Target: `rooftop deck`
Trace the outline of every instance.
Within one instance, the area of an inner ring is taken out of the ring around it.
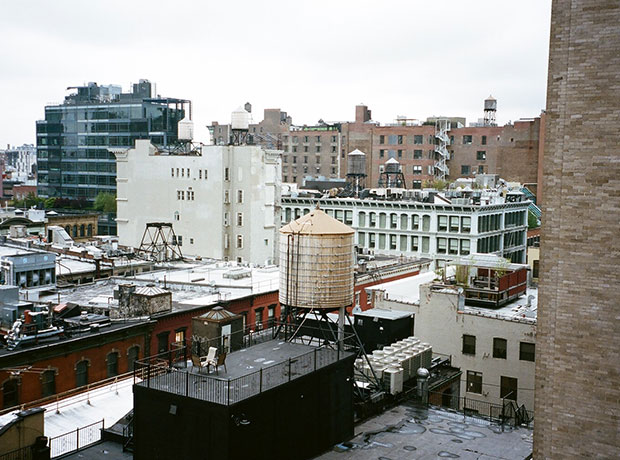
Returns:
[[[222,365],[218,371],[192,366],[190,361],[185,361],[185,349],[174,350],[164,357],[153,357],[137,362],[134,374],[136,385],[223,405],[231,405],[291,381],[353,355],[352,353],[325,346],[317,347],[275,339],[249,347],[228,354],[226,358],[226,369]]]

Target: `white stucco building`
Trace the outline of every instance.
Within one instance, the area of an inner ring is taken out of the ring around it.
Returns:
[[[384,197],[350,198],[316,198],[291,195],[282,197],[282,224],[308,213],[318,203],[325,212],[353,228],[356,232],[356,244],[365,251],[397,256],[401,255],[434,259],[437,266],[443,266],[445,262],[474,253],[488,253],[502,256],[516,263],[526,263],[527,212],[529,203],[521,193],[503,195],[497,192],[477,192],[478,198],[453,198],[437,195],[434,199],[418,197],[414,191],[406,191],[412,195],[389,199]]]
[[[431,272],[367,288],[375,308],[414,312],[414,335],[422,341],[432,343],[434,353],[450,356],[452,365],[462,370],[460,396],[502,406],[502,398],[515,400],[519,406],[524,405],[529,412],[534,410],[534,371],[537,300],[537,289],[525,286],[527,276],[525,267],[517,264],[502,265],[503,281],[495,283],[492,263],[471,265],[471,279],[463,287],[436,279]]]
[[[137,140],[135,148],[117,153],[117,225],[120,244],[139,247],[147,222],[171,222],[184,255],[207,257],[244,263],[271,264],[277,259],[277,241],[280,218],[279,214],[281,165],[280,152],[249,145],[232,146],[204,146],[189,153],[161,151],[147,140]]]

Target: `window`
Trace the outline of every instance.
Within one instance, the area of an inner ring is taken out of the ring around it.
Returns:
[[[493,357],[496,358],[502,359],[506,359],[507,355],[507,342],[505,339],[501,338],[494,338],[493,341]]]
[[[460,254],[463,255],[469,255],[470,253],[470,240],[464,239],[462,240],[460,240]]]
[[[411,239],[411,250],[412,252],[416,252],[419,250],[418,243],[418,237],[416,236],[412,236]]]
[[[237,203],[243,203],[244,201],[244,191],[242,190],[238,190],[237,193]]]
[[[486,152],[484,151],[477,151],[477,160],[480,161],[485,161],[486,159]]]
[[[414,144],[419,144],[417,145],[423,144],[423,135],[414,135]]]
[[[316,137],[316,142],[319,143],[321,142],[321,137],[322,136],[318,135]]]
[[[449,254],[453,255],[457,255],[458,253],[459,242],[458,239],[452,238],[450,238],[449,241]]]
[[[242,212],[238,212],[237,215],[237,226],[243,226],[243,214]]]
[[[468,144],[472,144],[473,138],[472,140],[472,135],[464,135],[463,138],[463,144],[467,145]]]
[[[422,159],[423,151],[421,150],[414,150],[413,154],[413,158],[416,159]]]
[[[418,230],[419,228],[419,216],[415,214],[411,216],[411,229],[414,230]]]
[[[10,378],[3,383],[2,392],[3,390],[3,408],[7,408],[19,405],[19,386],[20,380],[17,378]]]
[[[224,180],[226,181],[230,181],[230,174],[229,169],[227,166],[225,169]]]
[[[398,135],[397,143],[400,145],[404,144],[403,143],[403,135]]]
[[[365,227],[366,223],[366,215],[363,211],[358,214],[358,226],[361,227]]]
[[[398,225],[398,215],[394,213],[391,213],[390,216],[390,228],[392,229],[396,229]]]
[[[484,174],[484,167],[483,165],[479,165],[478,168],[478,173],[480,174]]]
[[[422,166],[416,165],[414,165],[413,168],[413,174],[418,175],[422,173]]]
[[[458,232],[459,230],[459,217],[457,216],[450,216],[450,232]]]
[[[230,202],[230,191],[228,190],[224,190],[224,203],[227,204]]]
[[[157,334],[157,353],[162,353],[168,351],[168,343],[169,331],[164,331],[164,332]]]
[[[385,144],[385,137],[384,135],[380,135],[379,138],[379,144]]]
[[[174,177],[174,168],[171,168],[171,177]]]
[[[272,305],[268,306],[268,327],[272,327],[275,323],[275,310],[276,306],[275,305]]]
[[[448,217],[444,215],[440,215],[439,217],[438,215],[438,231],[442,232],[446,232],[447,230],[448,221]]]
[[[472,393],[482,394],[482,373],[473,371],[467,371],[467,380],[466,391]]]
[[[316,153],[320,153],[321,151],[321,147],[322,146],[318,145],[316,147]]]
[[[117,352],[112,352],[107,355],[106,361],[107,363],[107,377],[114,377],[114,376],[118,375],[118,361],[119,353]]]
[[[468,335],[464,334],[462,338],[462,353],[465,354],[475,355],[476,351],[476,337],[472,335]]]
[[[446,253],[447,249],[447,239],[445,238],[437,238],[437,253],[444,254]]]
[[[225,226],[229,226],[230,214],[227,212],[225,212],[223,216],[223,225]]]
[[[485,135],[484,134],[481,138],[481,143],[482,145],[486,145],[487,143],[487,136]]]
[[[384,158],[385,154],[385,150],[384,149],[380,149],[379,152],[380,158]]]
[[[135,346],[130,347],[127,352],[128,360],[128,369],[129,371],[133,371],[135,367],[135,362],[138,360],[139,356],[139,346],[137,345],[133,345]]]
[[[238,249],[242,249],[243,247],[243,235],[237,235],[236,242],[236,248]]]
[[[303,159],[303,163],[306,164],[308,163],[308,156],[304,156]]]
[[[50,369],[43,372],[41,377],[42,385],[42,397],[50,396],[56,393],[55,384],[55,370]]]
[[[371,248],[375,248],[375,235],[374,233],[370,233],[369,236],[369,243],[368,247]]]
[[[293,163],[296,164],[297,162],[297,157],[295,156],[293,156]]]
[[[466,176],[470,174],[470,166],[468,165],[461,165],[461,175],[462,175]]]
[[[461,232],[464,233],[470,233],[471,227],[471,217],[461,217]]]
[[[389,235],[389,240],[390,250],[395,250],[397,247],[397,242],[396,235]]]
[[[501,376],[500,381],[500,398],[503,398],[512,400],[517,401],[517,390],[518,382],[516,378]]]
[[[534,362],[535,360],[535,343],[520,342],[520,352],[519,359],[522,360]]]
[[[422,219],[422,231],[428,232],[429,230],[430,232],[430,216],[428,215],[424,215]]]
[[[372,212],[369,215],[369,227],[376,227],[376,213]]]
[[[76,374],[76,387],[80,387],[84,386],[88,384],[88,367],[89,365],[87,360],[82,360],[76,364],[75,370]]]
[[[331,158],[331,164],[334,164],[332,165],[336,164],[336,158],[337,157],[333,156]]]
[[[207,180],[208,175],[208,171],[206,168],[204,171],[204,179]]]
[[[255,324],[256,330],[260,330],[262,329],[263,321],[263,308],[257,308],[255,311]]]

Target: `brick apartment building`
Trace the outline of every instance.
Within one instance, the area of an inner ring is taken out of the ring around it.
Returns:
[[[620,171],[619,91],[620,85],[620,3],[614,0],[554,0],[552,5],[547,98],[544,173],[545,200],[543,208],[545,219],[541,234],[541,275],[538,318],[533,458],[581,458],[586,457],[617,458],[620,451],[620,384],[620,321],[616,288],[619,280],[618,223],[620,219],[619,181]]]
[[[291,117],[279,109],[265,109],[263,121],[249,125],[249,132],[253,141],[265,147],[283,149],[282,180],[303,185],[306,177],[345,178],[347,170],[347,154],[357,148],[366,154],[366,187],[376,187],[387,160],[394,157],[400,164],[407,188],[422,188],[425,182],[433,180],[437,175],[436,163],[438,158],[436,128],[436,116],[424,122],[399,118],[393,123],[382,125],[372,120],[370,110],[364,104],[355,107],[355,121],[335,123],[325,123],[321,120],[314,126],[294,126]],[[451,127],[448,133],[449,141],[447,147],[449,154],[447,179],[452,180],[461,177],[471,177],[476,174],[497,174],[506,180],[525,183],[536,195],[541,176],[540,165],[543,152],[544,113],[538,117],[518,120],[504,126],[465,126],[465,118],[450,117]],[[230,126],[214,122],[209,128],[215,144],[226,144],[230,138]],[[246,111],[252,107],[246,103]]]

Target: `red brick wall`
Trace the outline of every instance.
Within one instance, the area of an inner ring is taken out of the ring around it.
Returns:
[[[55,381],[56,393],[60,393],[76,388],[76,378],[75,367],[78,362],[84,359],[89,361],[88,374],[88,382],[93,383],[108,378],[107,371],[107,354],[115,351],[119,352],[118,369],[119,374],[129,372],[128,349],[137,344],[140,348],[139,357],[144,357],[145,341],[145,335],[141,335],[119,340],[108,343],[50,358],[28,363],[32,367],[30,372],[22,372],[20,376],[19,395],[20,404],[42,399],[42,375],[39,371],[50,369],[56,370]],[[9,371],[0,371],[0,387],[10,376]],[[0,390],[0,408],[4,406],[3,395]]]

